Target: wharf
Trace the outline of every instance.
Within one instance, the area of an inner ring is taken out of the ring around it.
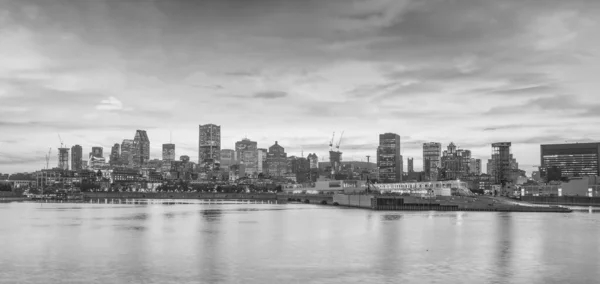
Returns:
[[[523,202],[514,202],[508,199],[482,196],[474,197],[462,197],[460,196],[425,198],[406,196],[380,195],[336,194],[333,201],[335,205],[362,208],[376,210],[415,211],[471,211],[494,212],[541,212],[568,213],[573,211],[568,208],[557,206],[550,206],[536,205]]]

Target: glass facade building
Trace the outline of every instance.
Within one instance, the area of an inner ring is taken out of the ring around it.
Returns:
[[[543,176],[546,176],[548,168],[556,167],[561,169],[561,173],[562,177],[584,176],[596,176],[600,175],[599,163],[600,143],[578,143],[576,144],[561,144],[541,145],[541,161],[540,168]]]
[[[379,134],[379,146],[377,150],[377,164],[379,171],[379,180],[383,182],[398,182],[402,181],[403,167],[403,159],[401,153],[400,136],[397,134],[391,133]]]

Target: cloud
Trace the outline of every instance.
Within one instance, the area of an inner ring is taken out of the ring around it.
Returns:
[[[116,98],[111,96],[108,99],[102,100],[100,104],[96,106],[97,111],[98,110],[109,111],[116,111],[121,110],[126,111],[133,110],[130,108],[123,107],[123,106],[122,102]]]
[[[281,91],[266,91],[262,92],[259,92],[254,94],[253,96],[254,98],[273,99],[282,98],[288,96],[288,93]]]

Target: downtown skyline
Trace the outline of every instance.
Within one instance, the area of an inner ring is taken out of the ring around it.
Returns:
[[[512,152],[522,168],[531,173],[531,166],[539,165],[540,144],[600,141],[594,126],[600,122],[600,96],[595,94],[600,86],[594,76],[600,71],[598,55],[600,2],[591,0],[529,2],[519,1],[403,1],[337,1],[134,1],[33,1],[0,1],[0,115],[0,173],[31,171],[42,168],[49,146],[53,149],[51,160],[57,161],[58,132],[67,146],[82,145],[86,154],[93,145],[107,149],[141,129],[147,130],[151,143],[150,158],[161,158],[162,143],[169,143],[171,131],[178,156],[198,157],[198,125],[212,123],[222,126],[222,149],[232,149],[235,142],[247,137],[266,149],[278,140],[290,155],[299,156],[301,151],[326,157],[332,132],[346,131],[340,148],[346,161],[376,156],[379,133],[394,132],[401,136],[403,158],[414,157],[414,170],[421,170],[423,142],[441,142],[444,149],[450,142],[473,152],[473,158],[490,159],[492,142],[512,141]]]

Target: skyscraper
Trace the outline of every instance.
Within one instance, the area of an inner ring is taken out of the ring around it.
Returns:
[[[124,139],[121,145],[121,164],[127,167],[133,167],[133,156],[134,148],[133,143],[134,145],[134,140],[130,139]]]
[[[97,147],[92,147],[92,152],[90,153],[90,157],[103,158],[103,147],[95,146]]]
[[[72,170],[78,171],[83,169],[82,156],[82,147],[79,145],[73,145],[71,149],[71,160]]]
[[[137,130],[133,142],[133,166],[136,168],[140,168],[146,165],[150,158],[150,142],[147,134],[145,130]]]
[[[59,152],[59,155],[58,160],[59,162],[57,167],[63,170],[68,170],[69,168],[69,148],[58,148]]]
[[[501,142],[497,143],[492,143],[492,157],[488,161],[487,168],[487,172],[493,177],[496,184],[500,184],[504,185],[510,181],[510,175],[511,171],[518,170],[518,164],[510,152],[511,142]]]
[[[425,172],[426,179],[432,181],[436,181],[438,177],[438,170],[441,166],[441,143],[435,142],[423,143],[423,168]]]
[[[268,172],[270,176],[275,177],[283,177],[287,170],[287,155],[284,148],[275,141],[275,144],[270,147],[268,151],[267,158]]]
[[[408,172],[409,174],[414,172],[414,162],[413,158],[409,158],[407,159],[408,165]]]
[[[239,174],[246,174],[250,176],[255,175],[253,174],[258,174],[258,155],[257,142],[250,140],[246,138],[235,143],[237,159],[244,169],[244,173]]]
[[[258,163],[257,161],[258,167],[258,172],[261,173],[266,173],[268,172],[267,159],[268,154],[268,150],[263,148],[259,148],[258,150],[257,148],[258,159]]]
[[[307,157],[309,161],[310,167],[310,169],[318,169],[318,155],[317,157],[316,153],[312,153],[307,156]]]
[[[114,166],[120,163],[120,155],[121,157],[120,148],[120,144],[116,143],[115,143],[112,148],[111,151],[109,164]]]
[[[175,151],[175,144],[168,143],[162,145],[162,160],[165,161],[174,161],[176,156]]]
[[[447,148],[443,153],[441,160],[441,166],[444,170],[444,179],[459,179],[466,176],[470,173],[471,158],[471,151],[469,150],[459,149],[455,144],[451,142]]]
[[[400,136],[394,133],[379,134],[379,146],[377,150],[377,164],[379,171],[379,177],[381,182],[398,182],[402,181],[403,166],[401,153]]]
[[[205,125],[199,125],[199,150],[198,163],[201,167],[206,168],[211,168],[212,165],[220,163],[221,137],[221,127],[213,124],[207,124]]]

